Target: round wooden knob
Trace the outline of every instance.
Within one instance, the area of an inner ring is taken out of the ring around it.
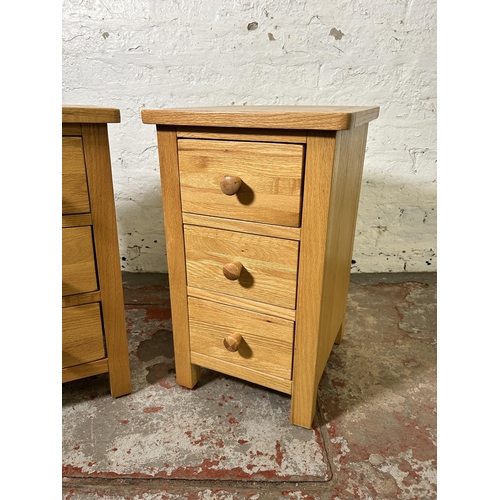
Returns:
[[[220,187],[223,193],[230,196],[235,194],[240,188],[242,184],[241,178],[234,176],[226,175],[221,178],[220,183]]]
[[[223,273],[226,278],[230,280],[237,280],[240,276],[243,267],[241,263],[237,261],[233,262],[227,263],[223,266]]]
[[[233,333],[235,334],[228,335],[224,340],[224,346],[227,350],[231,352],[235,352],[238,351],[239,346],[242,340],[242,336],[237,333]]]

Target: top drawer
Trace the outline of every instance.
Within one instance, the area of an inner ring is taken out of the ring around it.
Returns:
[[[182,206],[182,210],[186,212],[242,220],[296,227],[300,226],[301,197],[304,149],[304,145],[256,142],[186,139],[178,139],[178,147]],[[241,179],[241,185],[236,193],[232,195],[225,194],[221,188],[221,179],[225,176]]]
[[[62,138],[62,214],[69,214],[86,213],[90,212],[90,207],[88,191],[82,140],[81,137],[63,137]]]

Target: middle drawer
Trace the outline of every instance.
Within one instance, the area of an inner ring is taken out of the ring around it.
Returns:
[[[283,307],[295,310],[299,242],[290,240],[189,225],[184,225],[186,257],[187,281],[188,286],[195,287]]]
[[[62,295],[64,296],[94,291],[98,289],[97,277],[91,226],[80,226],[76,227],[62,228]]]

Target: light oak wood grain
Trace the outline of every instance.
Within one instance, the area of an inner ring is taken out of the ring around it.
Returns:
[[[66,308],[62,309],[62,364],[63,368],[96,360],[104,357],[105,353],[102,328],[101,323],[100,305],[96,303]]]
[[[111,395],[118,397],[131,392],[130,373],[116,223],[116,219],[107,130],[107,122],[119,122],[119,110],[86,106],[63,107],[62,139],[63,157],[63,296],[62,300],[63,314],[63,382],[101,373],[109,373]],[[68,361],[68,356],[78,356],[78,361]],[[79,362],[73,366],[66,366],[74,362]]]
[[[322,313],[320,331],[328,332],[321,336],[316,378],[318,384],[328,358],[326,353],[330,352],[334,341],[338,344],[342,341],[350,278],[351,266],[360,193],[367,136],[368,125],[363,125],[350,132],[339,132],[336,136],[336,145],[328,228],[326,246],[327,261],[325,266],[324,289],[322,295]]]
[[[190,345],[192,351],[240,366],[263,372],[270,375],[287,379],[291,379],[292,354],[294,323],[287,320],[253,312],[195,298],[189,298]],[[242,339],[236,352],[230,352],[225,348],[224,341],[227,335],[239,334]]]
[[[243,271],[243,266],[240,261],[236,260],[225,263],[222,268],[224,276],[232,281],[237,280],[241,277],[242,269]]]
[[[205,227],[211,227],[217,229],[223,229],[252,234],[299,241],[300,239],[300,228],[295,228],[242,221],[209,216],[205,216],[197,214],[183,213],[182,215],[184,224],[195,225]]]
[[[240,177],[237,176],[223,175],[220,181],[220,188],[223,193],[227,195],[231,196],[237,193],[242,186],[242,182]]]
[[[82,140],[80,137],[62,137],[62,214],[74,214],[90,212],[90,205],[88,191]]]
[[[246,106],[223,106],[219,107],[142,110],[142,123],[184,126],[261,128],[317,130],[347,130],[364,124],[378,117],[380,107],[365,106]]]
[[[229,352],[233,353],[239,350],[240,345],[242,345],[246,346],[246,344],[243,340],[243,338],[241,334],[237,333],[231,333],[225,337],[223,342],[224,346]]]
[[[81,136],[81,127],[80,123],[62,123],[62,135],[65,136]]]
[[[188,285],[213,291],[288,308],[295,309],[295,304],[298,256],[298,242],[294,241],[194,226],[184,225],[187,278]],[[227,279],[223,272],[223,266],[236,260],[242,263],[243,269],[238,280]]]
[[[157,135],[165,229],[170,295],[172,310],[172,323],[176,369],[176,380],[180,385],[191,388],[195,386],[201,375],[200,367],[191,363],[191,356],[189,344],[189,326],[187,300],[187,292],[186,269],[182,217],[176,130],[169,127],[157,127]]]
[[[244,309],[255,312],[258,312],[294,321],[295,319],[295,310],[285,308],[272,305],[267,303],[248,300],[233,296],[211,291],[199,288],[188,286],[187,289],[189,296],[209,300],[223,304]]]
[[[130,367],[126,329],[123,293],[118,242],[112,173],[107,128],[107,124],[82,123],[82,135],[89,190],[92,208],[92,216],[95,252],[102,306],[102,315],[108,359],[110,387],[112,396],[117,397],[131,392]]]
[[[96,302],[100,302],[101,298],[100,290],[93,292],[79,294],[64,296],[62,298],[62,308],[67,307],[81,305]]]
[[[90,213],[85,214],[65,215],[62,216],[62,228],[70,227],[85,226],[90,226],[92,223],[92,217]]]
[[[218,372],[227,374],[237,378],[279,391],[284,393],[291,394],[291,381],[270,375],[260,371],[256,371],[243,366],[238,365],[215,358],[199,353],[193,352],[191,356],[193,362],[199,365]]]
[[[309,427],[313,420],[316,408],[317,387],[335,340],[341,341],[346,307],[353,245],[363,163],[366,144],[367,124],[350,131],[334,134],[311,132],[308,138],[307,174],[304,189],[304,208],[297,299],[296,332],[294,359],[294,374],[292,388],[291,421],[300,426]]]
[[[222,140],[252,141],[265,142],[292,143],[306,143],[307,134],[303,131],[297,130],[284,130],[250,129],[224,129],[196,127],[177,127],[177,137],[182,138],[215,139]]]
[[[303,163],[303,146],[296,144],[282,144],[230,141],[196,140],[180,139],[178,143],[182,205],[184,212],[265,223],[298,227],[300,223],[301,191]],[[221,178],[226,175],[240,178],[243,184],[235,195],[229,196],[223,193],[220,186]]]
[[[67,228],[62,229],[62,296],[84,293],[97,290],[97,282],[92,233],[90,225],[81,227]]]
[[[328,227],[328,220],[335,147],[335,132],[310,132],[308,137],[303,206],[303,221],[301,235],[301,252],[299,268],[297,296],[296,333],[294,352],[294,372],[292,385],[291,422],[306,428],[310,427],[315,415],[317,391],[316,378],[318,351],[321,333],[320,326],[323,284],[326,254],[326,238]]]
[[[103,359],[65,368],[62,369],[62,383],[68,382],[95,375],[106,373],[108,372],[108,362],[107,358],[103,358]]]
[[[96,106],[66,105],[68,106],[62,106],[62,122],[65,123],[120,123],[120,110],[115,108],[108,108]]]

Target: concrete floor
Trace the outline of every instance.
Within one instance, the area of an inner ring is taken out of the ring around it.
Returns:
[[[109,393],[107,374],[63,384],[62,432],[63,498],[68,500],[117,499],[151,500],[170,499],[264,500],[268,499],[327,500],[375,499],[430,500],[437,498],[436,469],[436,274],[418,273],[376,275],[356,274],[351,277],[344,342],[333,349],[319,386],[317,414],[312,430],[289,425],[290,396],[207,370],[194,390],[183,389],[176,384],[167,275],[123,273],[133,392],[115,400]]]

